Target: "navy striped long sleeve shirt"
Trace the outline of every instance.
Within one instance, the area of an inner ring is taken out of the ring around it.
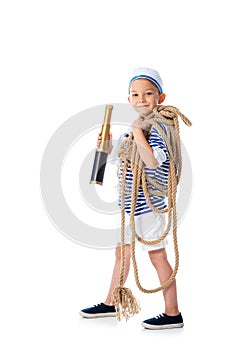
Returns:
[[[153,153],[159,164],[155,169],[150,169],[145,166],[144,167],[145,174],[153,179],[159,184],[166,186],[168,182],[168,175],[170,163],[169,158],[168,151],[164,140],[162,136],[159,132],[155,127],[151,127],[150,134],[148,141],[149,145],[153,148]],[[130,165],[128,166],[125,180],[125,189],[124,204],[125,212],[129,214],[131,213],[131,200],[132,186],[133,176]],[[151,212],[153,211],[146,202],[145,196],[141,185],[138,190],[138,194],[135,211],[134,215],[136,216]],[[153,206],[160,210],[167,208],[167,198],[168,197],[150,194],[149,195],[150,200]],[[120,166],[118,175],[120,184],[119,188],[121,188],[122,167]],[[147,181],[148,189],[157,190],[154,186]],[[168,136],[168,130],[166,126],[160,123],[160,125]],[[121,207],[121,192],[119,195],[118,205]],[[128,137],[128,134],[124,134],[122,138]]]

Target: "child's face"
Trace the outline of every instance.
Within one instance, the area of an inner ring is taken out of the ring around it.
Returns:
[[[150,81],[146,79],[135,79],[131,85],[128,100],[133,106],[138,107],[147,108],[151,110],[153,110],[153,109],[157,104],[162,103],[165,98],[165,94],[160,94],[158,88]]]

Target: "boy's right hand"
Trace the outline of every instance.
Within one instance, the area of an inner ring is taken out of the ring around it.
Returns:
[[[102,141],[102,135],[100,132],[98,135],[97,143],[97,147],[99,147]]]
[[[109,136],[109,141],[108,154],[110,154],[112,150],[113,147],[112,142],[112,133],[110,133]],[[97,148],[99,147],[102,141],[102,135],[100,132],[98,135],[97,144]]]

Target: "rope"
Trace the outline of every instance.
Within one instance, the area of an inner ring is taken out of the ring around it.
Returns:
[[[159,105],[143,117],[148,124],[155,127],[163,137],[168,150],[170,165],[168,176],[168,182],[167,186],[160,185],[153,179],[145,174],[144,165],[137,149],[137,145],[133,138],[133,133],[130,133],[129,137],[124,140],[120,146],[118,154],[119,156],[119,165],[122,170],[120,191],[121,193],[121,261],[119,285],[114,290],[112,294],[118,320],[125,318],[126,320],[140,311],[140,307],[139,303],[133,295],[130,289],[124,287],[125,263],[125,222],[124,199],[125,195],[128,191],[125,179],[128,167],[130,166],[133,176],[131,195],[130,229],[132,234],[131,239],[131,256],[133,264],[135,281],[138,288],[145,293],[154,293],[164,289],[170,285],[174,280],[178,270],[179,264],[179,254],[177,238],[176,191],[181,175],[182,164],[181,147],[179,133],[179,124],[178,117],[180,117],[187,126],[193,125],[176,107]],[[160,243],[169,233],[172,226],[175,260],[175,265],[171,275],[166,282],[157,288],[149,289],[143,288],[140,282],[135,253],[135,245],[136,239],[146,245],[154,245]],[[154,212],[162,214],[166,212],[168,217],[167,226],[163,234],[157,239],[150,241],[145,240],[137,235],[135,227],[135,223],[134,216],[138,194],[138,190],[141,185],[147,204]],[[160,210],[153,206],[150,200],[149,194],[164,196],[168,196],[168,205],[166,209]],[[148,190],[147,182],[155,187],[156,191]],[[168,136],[161,125],[166,125],[169,132]]]

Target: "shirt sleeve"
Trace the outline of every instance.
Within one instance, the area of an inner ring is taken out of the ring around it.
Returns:
[[[160,148],[156,146],[154,147],[152,147],[154,156],[157,160],[159,164],[160,167],[164,161],[165,162],[167,159],[167,157],[164,151]]]
[[[152,147],[154,156],[157,160],[159,164],[159,167],[163,163],[169,159],[167,147],[165,142],[162,136],[159,132],[155,127],[152,127],[151,130],[151,134],[148,141],[150,146]]]

